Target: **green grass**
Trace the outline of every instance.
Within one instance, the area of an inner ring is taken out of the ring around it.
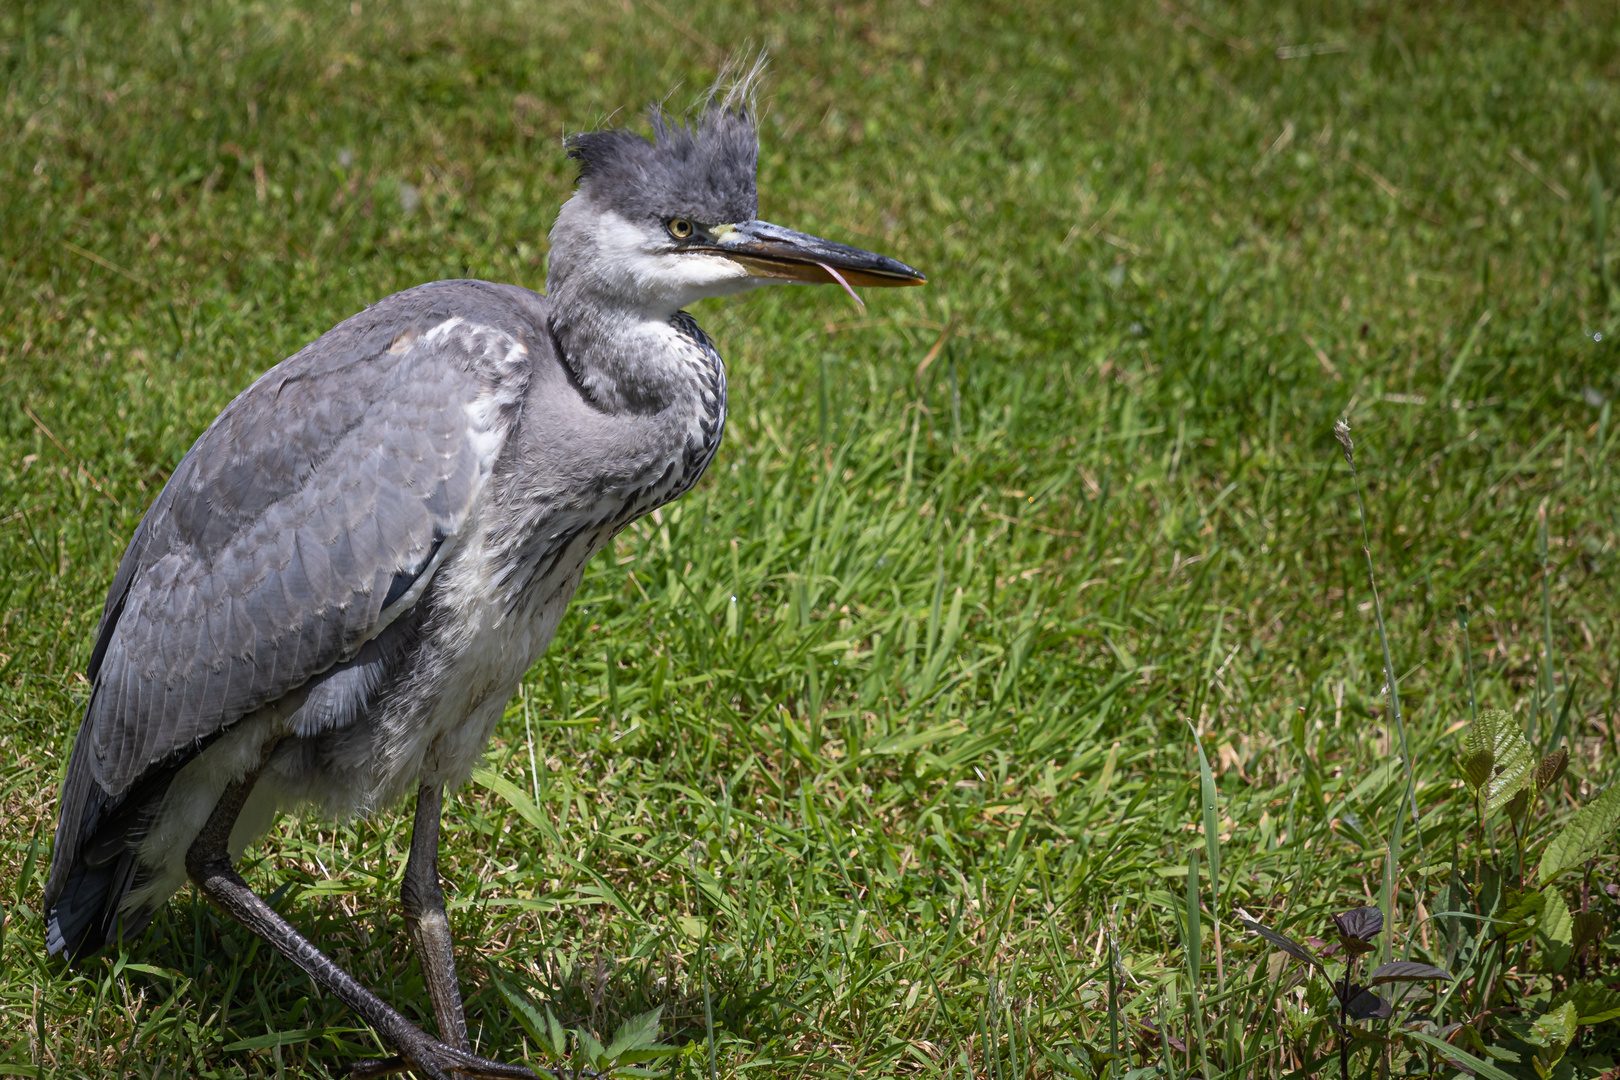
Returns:
[[[1118,1072],[1167,1057],[1147,1022],[1193,1043],[1168,1057],[1175,1074],[1280,1075],[1326,1052],[1322,1005],[1277,982],[1234,905],[1296,936],[1327,936],[1327,914],[1390,894],[1402,940],[1475,816],[1458,768],[1471,699],[1456,605],[1467,603],[1477,703],[1515,711],[1541,748],[1566,730],[1573,753],[1565,804],[1615,776],[1617,675],[1616,274],[1607,232],[1620,179],[1620,20],[1609,5],[1134,5],[945,0],[913,4],[601,4],[67,5],[19,0],[0,9],[0,640],[0,1075],[317,1076],[378,1044],[347,1011],[187,891],[131,953],[70,970],[44,956],[39,900],[59,780],[87,690],[82,672],[111,572],[141,512],[204,424],[258,373],[371,300],[421,281],[464,275],[542,285],[547,228],[572,179],[557,138],[706,86],[727,48],[767,47],[774,69],[760,168],[762,217],[894,254],[930,274],[928,288],[868,295],[864,314],[834,289],[777,291],[696,312],[729,361],[733,409],[725,446],[699,489],[604,552],[490,747],[489,769],[526,792],[536,811],[476,783],[450,800],[443,859],[473,1032],[485,1052],[534,1055],[489,973],[603,1036],[622,1018],[663,1003],[666,1039],[700,1045],[676,1069],[727,1075],[1091,1076],[1091,1053],[1128,1041]],[[395,903],[409,820],[400,810],[357,825],[286,819],[245,861],[248,877],[385,999],[432,1023]],[[1341,415],[1351,422],[1423,825],[1397,832],[1398,871],[1385,886],[1386,849],[1406,798],[1350,475],[1331,430]],[[1593,961],[1614,976],[1614,860],[1606,856],[1590,889],[1612,932]],[[1218,842],[1206,848],[1199,759],[1189,719],[1211,764]],[[1219,904],[1187,867],[1219,852]],[[1186,924],[1204,933],[1189,970]],[[1553,985],[1521,968],[1527,996]]]

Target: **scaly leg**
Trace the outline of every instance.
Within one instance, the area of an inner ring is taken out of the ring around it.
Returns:
[[[186,855],[187,873],[206,897],[305,971],[319,986],[341,999],[400,1053],[389,1060],[358,1062],[352,1076],[369,1077],[413,1069],[435,1080],[448,1080],[450,1070],[483,1080],[536,1080],[535,1074],[525,1067],[489,1060],[427,1036],[326,956],[250,889],[234,869],[227,849],[230,832],[258,775],[256,771],[229,785]]]
[[[440,784],[423,784],[419,790],[409,855],[401,888],[401,899],[410,939],[419,957],[442,1041],[461,1050],[471,1049],[456,972],[451,934],[437,868],[438,843],[444,791]]]

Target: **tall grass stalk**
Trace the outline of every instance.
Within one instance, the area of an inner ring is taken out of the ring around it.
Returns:
[[[1539,718],[1545,714],[1549,717],[1557,702],[1555,685],[1550,590],[1550,571],[1548,549],[1548,501],[1544,498],[1537,507],[1537,540],[1540,569],[1540,589],[1543,619],[1541,686],[1532,715],[1530,738],[1532,744],[1537,744]],[[1544,748],[1549,751],[1556,749],[1556,745],[1550,744]],[[1553,736],[1550,723],[1546,735]]]
[[[1220,847],[1217,790],[1208,759],[1196,729],[1188,721],[1188,727],[1191,732],[1199,763],[1199,795],[1206,856],[1208,861],[1211,884],[1211,909],[1219,992],[1225,994],[1224,961],[1221,936],[1220,882]]]
[[[1471,720],[1478,720],[1478,711],[1473,660],[1469,630],[1470,611],[1466,603],[1458,603],[1457,608],[1457,622],[1461,630],[1465,654],[1465,669],[1468,691],[1468,700]]]
[[[1348,421],[1342,418],[1335,423],[1334,434],[1340,443],[1352,477],[1358,511],[1368,583],[1372,598],[1382,657],[1387,694],[1398,734],[1407,785],[1407,799],[1415,829],[1415,839],[1420,850],[1423,846],[1420,815],[1417,805],[1415,775],[1400,704],[1396,675],[1393,664],[1380,596],[1377,588],[1365,507],[1354,456],[1354,448]]]
[[[1204,1080],[1213,1078],[1208,1059],[1208,1040],[1204,1015],[1201,974],[1202,963],[1201,940],[1201,892],[1199,858],[1197,848],[1189,850],[1186,884],[1186,960],[1189,979],[1188,1008],[1194,1022],[1199,1054]]]

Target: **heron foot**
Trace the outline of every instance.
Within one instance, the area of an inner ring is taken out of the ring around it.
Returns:
[[[527,1067],[499,1062],[444,1044],[413,1027],[390,1033],[390,1039],[401,1053],[385,1059],[368,1059],[354,1063],[349,1074],[350,1080],[364,1080],[413,1071],[432,1080],[451,1080],[451,1074],[481,1080],[538,1080],[535,1073]]]

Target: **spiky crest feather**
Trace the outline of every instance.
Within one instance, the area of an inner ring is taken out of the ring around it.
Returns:
[[[757,95],[767,62],[763,54],[751,60],[726,65],[695,108],[682,119],[675,118],[660,104],[649,105],[647,113],[653,136],[650,140],[636,132],[621,128],[576,134],[565,139],[568,156],[579,162],[580,190],[630,219],[687,217],[706,225],[750,220],[757,215],[756,171],[758,154]]]

